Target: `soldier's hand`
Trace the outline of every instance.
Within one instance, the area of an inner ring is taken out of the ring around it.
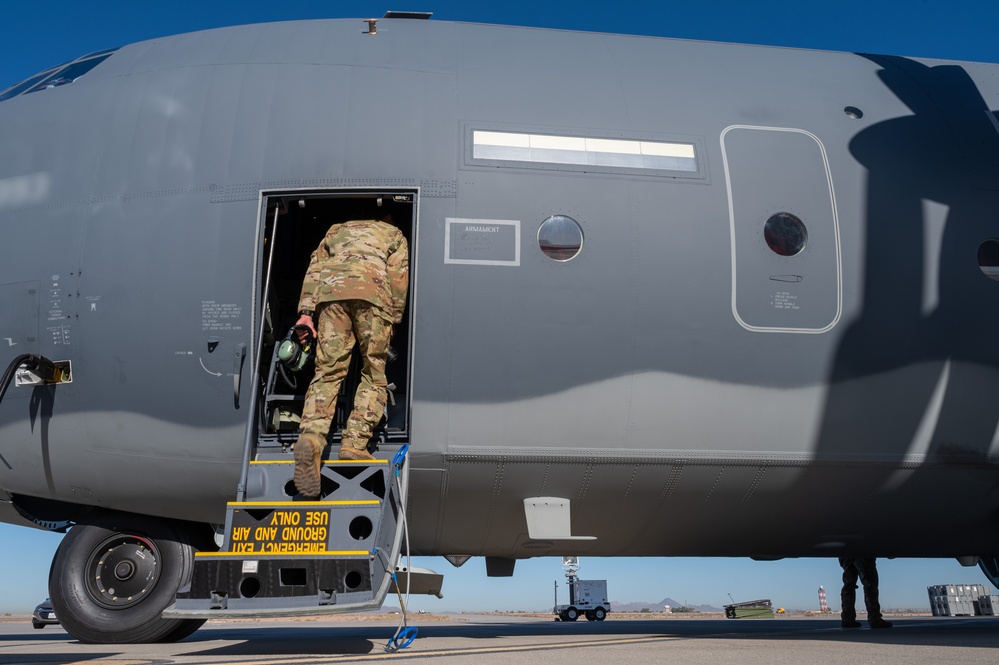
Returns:
[[[314,338],[318,338],[312,317],[308,315],[302,314],[296,324],[296,326],[300,325],[308,328]],[[299,330],[297,333],[300,343],[305,343],[307,338],[305,331]]]

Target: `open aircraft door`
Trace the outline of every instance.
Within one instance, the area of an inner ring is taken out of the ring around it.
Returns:
[[[393,201],[393,221],[409,239],[414,231],[416,193],[408,190],[287,190],[262,194],[254,328],[253,385],[237,501],[228,502],[221,551],[196,553],[191,583],[178,592],[176,601],[162,616],[177,619],[198,619],[219,617],[326,614],[379,608],[390,587],[401,551],[409,471],[407,452],[409,435],[409,324],[412,314],[407,311],[393,336],[394,360],[389,362],[386,372],[391,394],[383,421],[376,429],[369,447],[377,458],[372,460],[337,460],[336,449],[360,375],[360,359],[355,348],[352,365],[340,388],[336,412],[319,469],[320,495],[304,497],[293,481],[294,460],[289,453],[298,436],[298,424],[313,369],[311,361],[288,367],[278,359],[278,350],[297,320],[302,282],[314,251],[332,225],[352,219],[372,219],[387,199]]]
[[[416,211],[416,192],[373,189],[369,190],[310,190],[267,193],[262,196],[257,297],[263,306],[254,309],[263,314],[254,324],[263,326],[263,340],[255,360],[260,376],[260,403],[257,412],[258,449],[289,447],[296,440],[305,392],[312,377],[314,365],[311,361],[294,371],[277,360],[277,352],[298,318],[298,304],[303,279],[312,253],[333,224],[353,219],[369,218],[378,201],[392,200],[396,208],[394,221],[412,245]],[[408,302],[403,321],[394,327],[390,357],[386,370],[389,392],[385,421],[374,432],[378,443],[402,444],[409,441],[410,347],[410,323],[412,316]],[[350,370],[341,387],[328,441],[336,445],[351,409],[354,394],[360,378],[360,358],[355,348]]]

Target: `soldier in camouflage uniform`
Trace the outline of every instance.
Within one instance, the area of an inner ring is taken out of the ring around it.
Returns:
[[[370,460],[375,459],[367,450],[367,443],[383,415],[387,398],[385,367],[393,324],[401,323],[408,291],[408,244],[400,230],[392,224],[392,213],[385,208],[378,220],[356,220],[333,225],[312,255],[299,302],[299,325],[307,326],[316,336],[316,371],[307,391],[300,426],[301,435],[295,445],[295,485],[304,496],[317,497],[320,492],[320,462],[333,416],[340,384],[347,373],[354,344],[359,346],[363,362],[360,382],[355,395],[353,409],[343,430],[339,459]]]

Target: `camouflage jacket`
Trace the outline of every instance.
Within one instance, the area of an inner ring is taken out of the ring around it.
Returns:
[[[389,223],[375,220],[354,220],[332,226],[313,254],[303,284],[299,305],[300,310],[314,311],[320,303],[344,300],[363,300],[375,305],[395,324],[401,321],[407,299],[409,258],[407,241],[399,229]]]

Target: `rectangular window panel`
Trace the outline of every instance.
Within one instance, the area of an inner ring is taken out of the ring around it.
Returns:
[[[693,175],[699,172],[695,147],[693,143],[551,135],[530,133],[472,130],[472,159],[493,162],[510,162],[514,165],[544,167],[548,165],[574,167],[583,170],[593,167],[601,171],[624,169],[651,172],[679,172]]]

